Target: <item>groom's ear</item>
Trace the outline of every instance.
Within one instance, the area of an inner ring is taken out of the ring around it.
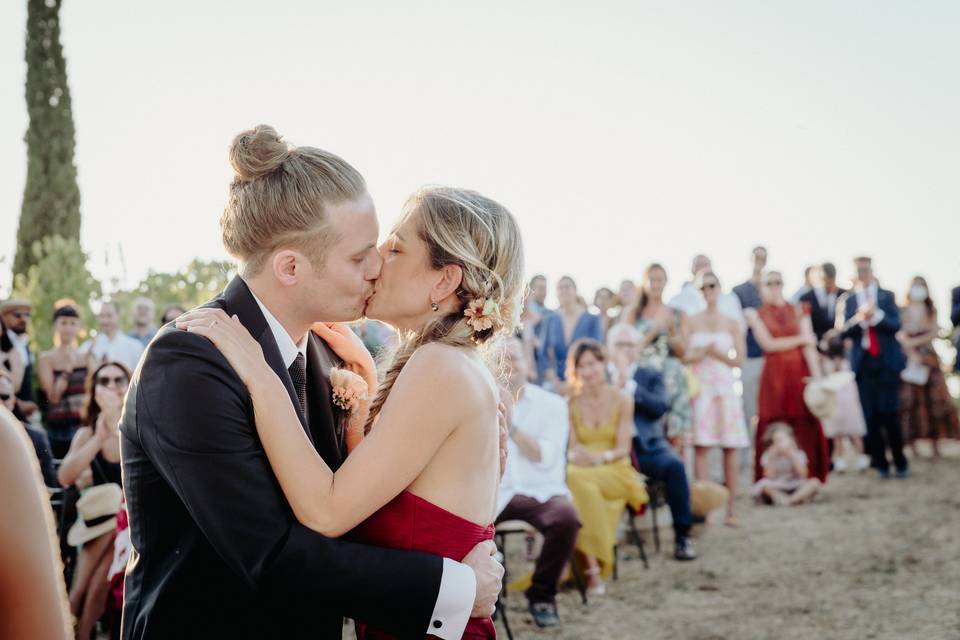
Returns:
[[[299,275],[302,280],[302,275],[301,271],[305,263],[305,257],[293,250],[285,249],[279,251],[274,254],[271,260],[271,264],[274,276],[282,285],[289,286],[296,284]]]
[[[439,301],[446,299],[449,295],[454,295],[462,283],[463,273],[461,266],[456,264],[447,264],[440,271],[441,277],[434,287],[435,300]]]

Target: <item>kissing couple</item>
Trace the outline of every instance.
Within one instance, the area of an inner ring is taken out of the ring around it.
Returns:
[[[126,575],[122,635],[126,640],[231,638],[341,639],[344,616],[356,619],[359,638],[495,638],[492,616],[503,574],[492,539],[501,459],[498,385],[479,348],[515,326],[523,287],[523,248],[516,220],[504,206],[474,191],[428,187],[411,196],[396,227],[378,248],[378,218],[362,175],[342,158],[317,148],[288,146],[272,127],[262,125],[237,135],[229,152],[235,174],[221,222],[223,245],[239,261],[239,273],[218,297],[163,328],[149,346],[129,388],[120,427],[124,484],[133,548]],[[402,340],[381,378],[361,341],[342,323],[366,315],[399,328]]]

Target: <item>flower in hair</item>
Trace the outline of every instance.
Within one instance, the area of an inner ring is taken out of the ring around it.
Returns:
[[[470,302],[466,309],[464,310],[464,314],[467,318],[467,324],[471,326],[475,332],[491,329],[498,325],[500,321],[500,308],[498,303],[490,298],[484,299],[476,299]]]
[[[366,382],[361,376],[349,370],[335,367],[330,371],[330,381],[332,389],[332,399],[334,404],[345,411],[352,413],[368,400],[369,390]]]

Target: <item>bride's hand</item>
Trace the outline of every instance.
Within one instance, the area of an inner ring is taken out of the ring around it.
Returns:
[[[222,353],[247,387],[250,388],[257,376],[271,370],[265,360],[261,346],[240,322],[237,316],[230,317],[222,309],[201,308],[185,313],[176,320],[176,328],[200,335],[210,340]]]
[[[345,323],[315,323],[312,328],[313,332],[327,343],[332,350],[344,361],[344,366],[360,376],[367,382],[369,394],[371,398],[377,393],[377,377],[376,366],[372,356],[360,338]]]

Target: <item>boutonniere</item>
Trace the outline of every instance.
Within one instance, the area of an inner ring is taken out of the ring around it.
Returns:
[[[369,398],[369,392],[367,383],[362,377],[350,370],[334,367],[330,373],[330,381],[332,389],[332,400],[337,407],[350,414],[356,412]]]

